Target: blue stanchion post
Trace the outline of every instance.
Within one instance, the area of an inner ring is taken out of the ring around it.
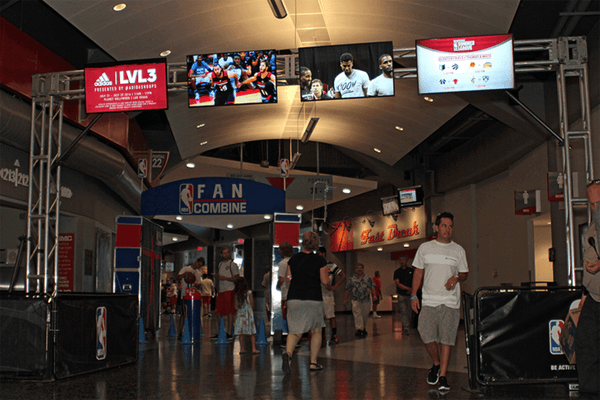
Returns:
[[[140,317],[139,320],[139,343],[147,343],[146,337],[145,334],[145,328],[143,320],[144,319]]]
[[[264,320],[262,317],[260,321],[260,326],[258,330],[258,337],[256,343],[257,344],[262,344],[260,345],[268,344],[268,342],[266,336],[265,325]]]

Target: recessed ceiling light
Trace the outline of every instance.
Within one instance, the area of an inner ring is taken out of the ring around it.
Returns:
[[[424,100],[428,102],[433,102],[434,100],[435,99],[426,96],[425,98],[424,96]]]
[[[377,148],[374,148],[373,150],[378,153],[381,153],[381,150]]]
[[[184,218],[182,216],[178,215],[177,217],[176,215],[176,220],[180,221]]]
[[[200,143],[201,146],[205,145],[209,142],[208,141],[204,141]]]
[[[382,247],[378,247],[377,250],[378,251],[380,252],[384,250],[383,249]]]
[[[267,214],[265,214],[264,217],[265,220],[269,220],[273,217],[271,215]]]
[[[351,189],[349,188],[343,188],[342,191],[344,194],[348,194],[351,193]]]
[[[171,54],[171,50],[166,50],[160,53],[161,58],[162,57],[166,57]]]
[[[197,128],[201,128],[205,126],[205,124],[203,123],[198,125],[197,124]]]
[[[227,224],[227,228],[232,229],[234,227],[233,224]]]
[[[125,3],[122,3],[115,5],[113,8],[114,11],[118,12],[124,10],[126,8],[126,4]]]
[[[403,131],[405,129],[403,127],[397,126],[394,128],[399,131]]]
[[[409,243],[404,243],[403,247],[404,246],[405,247],[409,247],[410,246]]]
[[[300,205],[296,205],[296,209],[300,211],[304,209],[304,206],[299,204]]]
[[[191,168],[195,168],[195,163],[191,162],[187,162],[189,163],[186,163],[186,167]]]
[[[172,237],[172,241],[178,241],[178,237]]]

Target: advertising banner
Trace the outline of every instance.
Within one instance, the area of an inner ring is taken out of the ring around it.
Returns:
[[[421,206],[402,210],[402,213],[388,216],[383,216],[381,212],[332,223],[330,227],[330,251],[334,252],[354,250],[398,243],[426,238],[425,226],[426,222],[425,208]]]
[[[167,93],[166,60],[162,59],[155,60],[131,61],[120,63],[97,64],[86,67],[84,71],[85,77],[86,113],[120,112],[167,109]]]
[[[64,233],[59,235],[59,244],[58,267],[58,290],[61,292],[73,292],[74,268],[74,253],[75,243],[74,239],[75,235],[72,233]]]
[[[276,212],[285,212],[285,191],[266,184],[242,179],[218,177],[206,177],[202,178],[193,178],[171,182],[142,192],[142,215],[231,215],[272,214]]]

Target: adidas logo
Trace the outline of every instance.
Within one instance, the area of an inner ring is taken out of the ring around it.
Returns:
[[[106,74],[107,73],[103,73],[96,81],[94,84],[94,86],[109,86],[113,85],[112,81],[110,81],[110,80]]]

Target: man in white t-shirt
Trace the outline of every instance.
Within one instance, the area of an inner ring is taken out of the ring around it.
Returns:
[[[383,73],[370,82],[367,92],[367,96],[394,96],[394,91],[393,60],[391,55],[384,54],[379,57],[379,66]]]
[[[446,392],[450,390],[446,375],[452,347],[455,345],[460,316],[460,282],[466,281],[468,274],[468,268],[465,251],[461,246],[452,241],[453,225],[453,215],[445,211],[436,217],[434,228],[437,233],[437,239],[420,245],[413,261],[415,269],[413,276],[411,304],[413,311],[419,314],[418,330],[434,365],[429,371],[427,383],[433,385],[439,384],[439,392]],[[416,293],[423,283],[421,305]]]
[[[343,72],[342,72],[335,78],[334,82],[335,98],[347,98],[366,97],[367,91],[370,81],[368,74],[364,71],[353,68],[353,56],[349,53],[345,53],[340,56],[340,66]]]
[[[226,336],[228,341],[233,341],[232,332],[235,313],[234,291],[235,285],[235,281],[239,276],[239,268],[237,264],[230,259],[230,253],[228,248],[223,247],[221,251],[221,256],[223,260],[218,264],[217,273],[213,274],[215,279],[219,280],[218,291],[215,314],[225,319]],[[218,339],[218,334],[211,339]]]

